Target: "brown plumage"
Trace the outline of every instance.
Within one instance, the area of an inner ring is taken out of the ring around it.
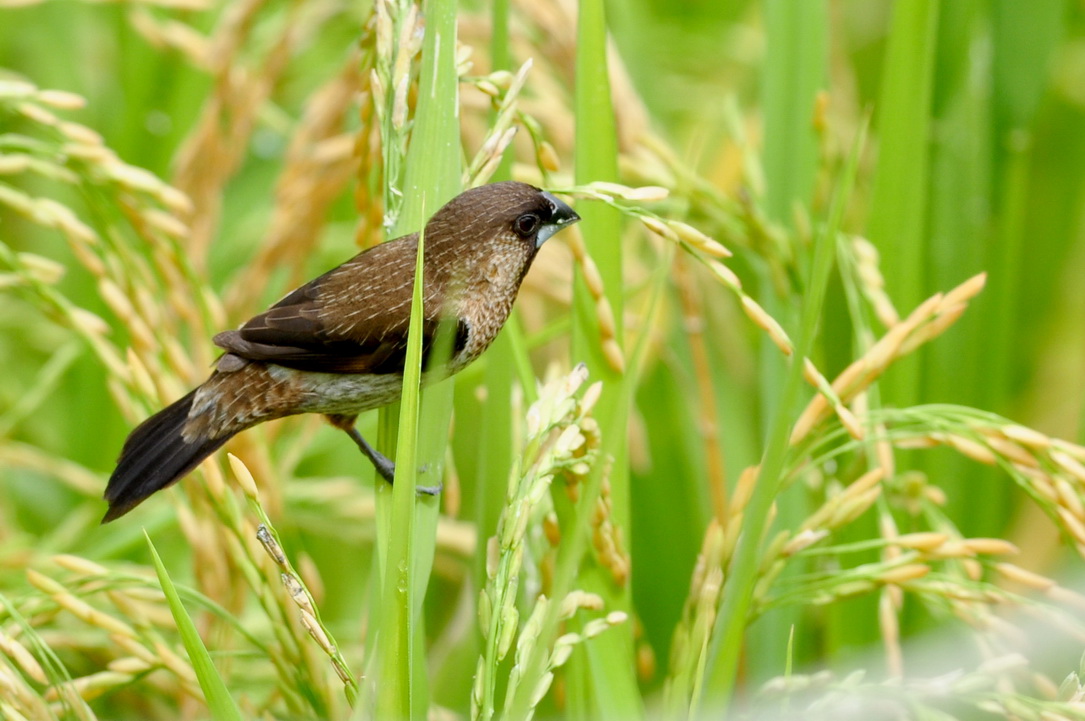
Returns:
[[[398,400],[401,388],[418,238],[417,232],[369,249],[299,288],[237,329],[217,334],[213,341],[225,351],[208,381],[143,423],[130,434],[104,495],[110,506],[103,523],[125,514],[151,494],[179,480],[235,434],[266,420],[302,413],[324,413],[333,424],[347,432],[384,478],[391,481],[394,466],[369,446],[353,426],[358,413]],[[553,196],[525,183],[502,182],[465,191],[439,210],[425,227],[423,349],[429,351],[443,322],[453,331],[451,357],[434,373],[445,376],[463,369],[486,349],[506,321],[522,280],[541,244],[559,229],[580,219],[573,210]]]

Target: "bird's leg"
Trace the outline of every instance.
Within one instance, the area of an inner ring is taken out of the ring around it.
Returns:
[[[352,438],[361,451],[371,462],[379,475],[389,483],[394,483],[395,466],[393,462],[369,444],[354,426],[344,430]]]
[[[327,418],[332,425],[344,431],[355,443],[363,454],[373,465],[378,474],[390,484],[394,484],[395,463],[371,446],[360,433],[355,426],[356,415],[334,415],[328,414]],[[432,486],[416,486],[417,492],[428,495],[435,495],[441,491],[443,483]]]

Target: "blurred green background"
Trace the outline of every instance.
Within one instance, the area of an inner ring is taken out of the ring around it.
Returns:
[[[843,228],[877,246],[888,293],[902,316],[926,298],[986,270],[988,287],[952,331],[894,368],[877,389],[885,406],[958,403],[1000,414],[1052,436],[1081,441],[1085,393],[1085,56],[1085,4],[1079,0],[757,0],[613,0],[607,8],[619,73],[628,73],[630,94],[616,98],[619,127],[658,138],[686,173],[658,173],[638,161],[638,138],[622,145],[622,178],[631,182],[658,182],[672,188],[672,209],[737,251],[730,264],[751,294],[792,333],[798,324],[811,256],[811,229],[822,224],[841,163],[863,121],[871,125]],[[711,509],[709,446],[720,447],[728,484],[761,457],[768,420],[778,404],[785,363],[724,289],[691,265],[669,279],[663,312],[655,333],[630,420],[630,555],[634,559],[633,602],[658,671],[644,675],[647,688],[658,688]],[[23,567],[52,553],[77,552],[98,560],[145,559],[135,528],[101,530],[65,522],[77,508],[89,518],[99,512],[98,501],[63,484],[33,454],[70,462],[104,482],[130,425],[107,389],[108,372],[81,341],[17,288],[0,288],[0,588],[18,588]],[[87,107],[66,115],[98,132],[123,160],[169,181],[211,92],[215,70],[149,41],[146,25],[212,32],[237,5],[169,9],[152,4],[57,2],[0,3],[0,76],[82,94]],[[314,101],[312,91],[338,73],[358,40],[369,8],[362,3],[262,3],[253,32],[227,59],[239,72],[256,71],[275,59],[283,28],[295,26],[285,68],[272,78],[224,188],[211,246],[192,263],[217,293],[227,295],[270,231],[275,192],[295,127]],[[998,472],[944,449],[899,455],[899,470],[917,471],[946,492],[945,512],[964,535],[1005,537],[1022,548],[1021,565],[1049,574],[1078,564],[1039,511]],[[876,597],[868,596],[813,612],[793,608],[769,614],[750,631],[762,652],[748,662],[753,679],[783,673],[790,627],[817,628],[794,641],[798,662],[840,664],[879,641]],[[292,522],[284,512],[285,533],[325,571],[325,619],[354,633],[367,544],[373,533],[303,505]],[[56,260],[68,270],[56,288],[73,303],[111,320],[114,344],[125,348],[124,331],[62,238],[0,204],[0,242]],[[329,203],[303,265],[268,274],[252,302],[271,303],[298,277],[312,276],[354,253],[357,210],[349,188]],[[360,464],[352,447],[317,423],[289,428],[291,474],[304,477],[350,476]],[[830,379],[856,357],[858,329],[849,315],[844,281],[833,275],[814,359]],[[536,372],[568,352],[563,329],[566,295],[527,285],[519,305],[547,308],[543,322],[526,319]],[[633,327],[654,253],[639,239],[626,248],[627,326]],[[569,37],[547,45],[528,10],[513,4],[514,24],[561,82]],[[475,507],[470,476],[480,460],[473,433],[458,433],[453,440],[468,521]],[[94,214],[86,197],[33,176],[0,177],[2,182]],[[780,528],[802,518],[821,502],[816,492],[796,483],[778,502]],[[457,429],[471,429],[478,422],[477,373],[458,385]],[[916,633],[934,623],[930,612],[908,607],[904,632]],[[172,513],[162,502],[138,522],[171,529]],[[0,134],[29,132],[27,119],[0,113]],[[698,373],[699,341],[710,372],[710,419]],[[843,537],[857,539],[878,533],[874,518],[863,517]],[[489,10],[482,3],[464,3],[464,22],[475,27]],[[210,352],[206,338],[185,339],[203,358]],[[903,519],[901,532],[926,528],[920,519]],[[463,570],[434,591],[451,594]],[[343,120],[347,132],[361,123],[354,111]],[[444,622],[439,601],[430,601],[437,626]],[[185,551],[157,543],[175,562]],[[485,45],[474,48],[480,68],[487,65]],[[703,341],[691,340],[690,322],[701,329]],[[344,539],[353,546],[345,569]]]

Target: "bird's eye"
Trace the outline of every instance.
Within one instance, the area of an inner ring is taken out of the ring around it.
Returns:
[[[514,229],[520,236],[526,238],[532,235],[538,229],[539,223],[539,217],[531,212],[518,217],[514,223]]]

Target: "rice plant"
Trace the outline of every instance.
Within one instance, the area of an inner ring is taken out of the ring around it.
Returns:
[[[151,0],[117,3],[0,0],[0,525],[0,719],[722,718],[1085,718],[1085,483],[1082,265],[1085,252],[1085,7],[1069,0],[1024,3],[920,0],[729,0],[715,3],[402,0],[288,3]],[[101,494],[127,431],[204,379],[217,352],[209,340],[361,249],[412,231],[461,189],[506,178],[543,186],[573,203],[584,221],[545,246],[524,282],[514,314],[485,356],[454,379],[424,387],[408,372],[403,403],[361,417],[361,432],[398,458],[407,480],[390,487],[319,417],[282,418],[239,435],[188,479],[105,527]],[[412,492],[419,467],[444,481],[438,498]]]

